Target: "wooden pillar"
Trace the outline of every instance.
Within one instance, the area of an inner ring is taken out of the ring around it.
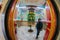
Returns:
[[[11,39],[12,40],[17,40],[17,38],[15,32],[14,21],[13,21],[15,8],[17,1],[18,0],[13,0],[13,1],[9,9],[9,13],[8,20],[8,25],[9,35]]]

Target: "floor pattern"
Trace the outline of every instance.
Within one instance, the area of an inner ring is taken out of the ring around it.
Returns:
[[[32,26],[33,32],[31,33],[27,31],[31,28],[27,27],[21,26],[23,27],[17,27],[17,36],[18,40],[36,40],[36,37],[35,39],[36,35],[36,29],[37,28],[33,27]],[[37,40],[43,40],[44,34],[45,34],[45,30],[42,30],[40,33],[39,38]]]

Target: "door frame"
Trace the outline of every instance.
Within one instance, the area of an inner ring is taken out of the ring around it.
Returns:
[[[12,23],[12,21],[11,21],[13,19],[13,14],[14,12],[13,11],[14,11],[14,9],[17,2],[17,0],[10,0],[8,7],[7,7],[6,13],[5,13],[5,30],[6,30],[6,33],[8,40],[16,40],[16,34],[14,33],[15,29],[13,25],[12,27],[9,27],[9,24],[8,23],[10,22],[8,20],[10,20],[12,24],[10,26],[12,25],[14,22]],[[59,13],[56,12],[59,12],[56,3],[54,1],[51,0],[48,1],[51,3],[51,5],[53,5],[53,9],[54,9],[56,16],[57,19],[57,25],[55,30],[55,32],[54,32],[55,34],[53,35],[53,37],[51,38],[51,40],[56,40],[56,37],[58,32],[58,28],[59,26],[58,25],[59,25],[59,16],[58,15]],[[11,20],[9,18],[8,16],[11,15],[12,18],[11,18]],[[50,40],[48,37],[47,40]],[[12,15],[11,15],[12,14]],[[13,31],[13,32],[12,32]],[[12,33],[11,32],[12,32]]]

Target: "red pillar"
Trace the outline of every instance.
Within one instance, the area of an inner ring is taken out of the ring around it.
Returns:
[[[47,40],[49,34],[49,30],[51,27],[51,23],[47,23],[47,26],[46,31],[44,36],[44,40]],[[51,16],[50,9],[47,3],[46,5],[46,10],[47,20],[51,21]]]

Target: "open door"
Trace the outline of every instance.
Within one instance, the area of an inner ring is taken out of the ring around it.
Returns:
[[[57,13],[54,11],[56,11],[54,7],[54,5],[51,0],[45,0],[47,1],[43,0],[45,1],[45,6],[46,18],[47,20],[43,22],[47,23],[45,30],[45,34],[44,35],[43,40],[54,40],[56,30],[58,26],[57,24],[58,22]],[[20,0],[10,0],[9,4],[6,11],[5,18],[5,26],[6,32],[8,39],[9,40],[18,40],[17,36],[16,35],[16,26],[15,28],[16,25],[14,19],[14,14],[18,13],[15,11],[17,11],[16,6],[18,2],[19,4]],[[28,5],[30,5],[29,3]],[[27,0],[27,2],[28,2],[28,1]],[[33,3],[33,5],[34,5],[34,4]],[[35,7],[36,7],[36,6],[35,5]],[[34,7],[33,6],[33,8],[34,8]]]

